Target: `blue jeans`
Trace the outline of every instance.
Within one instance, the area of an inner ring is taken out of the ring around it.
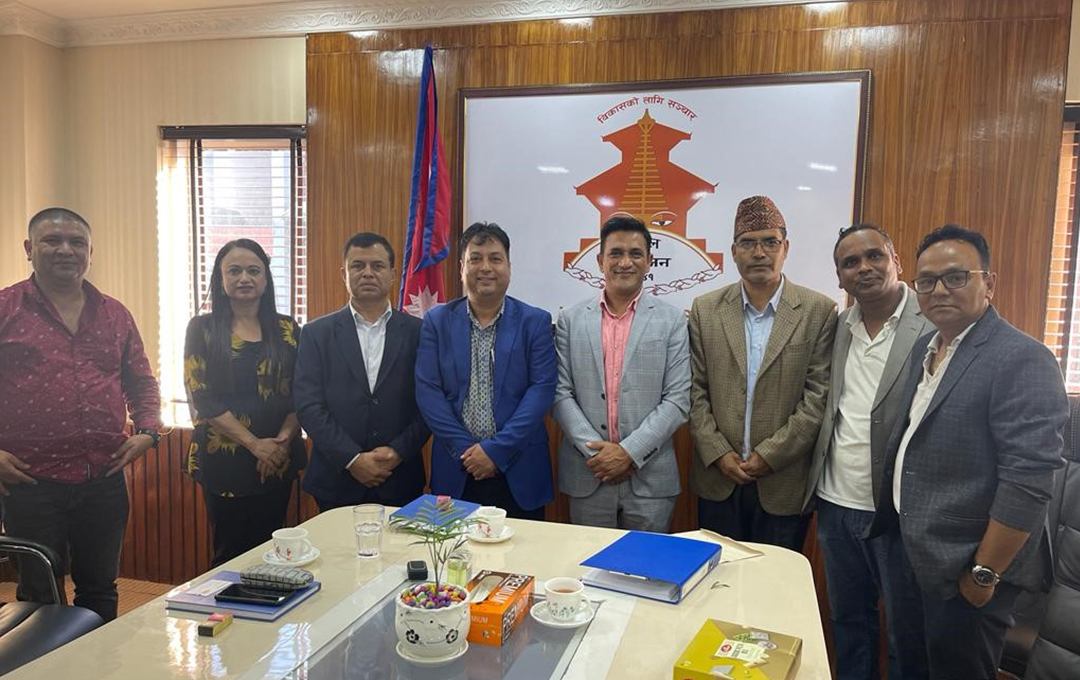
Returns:
[[[889,646],[889,680],[924,680],[929,676],[921,594],[897,529],[870,539],[864,538],[873,518],[874,513],[842,507],[819,498],[817,502],[818,519],[817,524],[818,539],[823,551],[836,663],[836,680],[877,680],[880,676],[879,648],[880,644],[878,597],[884,600]]]
[[[59,557],[61,565],[54,565],[61,574],[69,558],[75,589],[74,604],[93,610],[107,622],[116,618],[118,598],[116,582],[129,508],[128,497],[124,473],[73,484],[38,480],[37,484],[12,484],[7,487],[11,495],[3,498],[4,522],[7,535],[36,541],[50,547]],[[19,600],[47,602],[51,599],[49,577],[36,560],[19,557],[16,562],[20,577],[17,595]]]

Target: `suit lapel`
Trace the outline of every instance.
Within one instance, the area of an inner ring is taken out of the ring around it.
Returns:
[[[947,367],[944,375],[924,415],[920,425],[934,412],[957,384],[971,363],[978,355],[982,344],[988,340],[998,316],[991,307],[984,315],[956,350]]]
[[[790,282],[786,282],[778,307],[775,311],[774,322],[759,371],[758,376],[763,375],[787,345],[801,318],[800,314],[797,310],[801,303],[791,287]]]
[[[876,409],[892,388],[894,384],[899,377],[915,343],[923,334],[923,317],[917,310],[917,303],[913,298],[913,294],[909,294],[910,296],[897,326],[893,343],[886,361],[871,410]]]
[[[403,324],[402,312],[394,310],[387,322],[382,358],[375,386],[375,392],[377,392],[389,373],[398,354],[401,346],[400,335]]]
[[[655,302],[652,297],[643,295],[638,301],[624,353],[620,375],[625,375],[627,367],[651,319],[653,306]]]
[[[598,302],[588,306],[589,314],[587,318],[587,333],[591,346],[597,370],[597,375],[599,375],[602,383],[605,379],[605,370],[603,353],[602,328],[602,323],[603,311]]]
[[[718,310],[721,326],[727,338],[730,347],[745,383],[748,374],[747,363],[744,318],[740,289],[741,283],[735,283],[729,290],[728,294],[721,300]]]
[[[518,304],[508,296],[505,300],[505,304],[502,318],[498,322],[495,339],[494,394],[493,412],[499,401],[509,366],[518,331],[520,312]]]
[[[468,391],[471,375],[471,324],[468,312],[468,298],[463,298],[461,302],[450,316],[450,332],[453,356],[457,375],[457,383],[459,390],[454,403],[459,407]]]
[[[367,377],[365,359],[361,349],[351,308],[348,306],[338,313],[335,329],[335,338],[338,348],[343,354],[346,364],[356,380],[362,386],[364,393],[371,394]]]
[[[838,321],[833,354],[833,362],[830,380],[830,390],[828,401],[831,406],[829,417],[834,417],[839,405],[839,399],[843,389],[847,357],[849,352],[852,336],[850,328],[846,322],[846,318]],[[849,309],[848,314],[852,313]]]

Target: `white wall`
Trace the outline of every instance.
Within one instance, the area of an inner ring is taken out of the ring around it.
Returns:
[[[62,51],[29,38],[18,36],[0,36],[0,129],[5,130],[0,162],[0,252],[0,288],[26,277],[30,270],[22,246],[28,217],[41,207],[63,201],[67,193],[64,176],[64,60]]]

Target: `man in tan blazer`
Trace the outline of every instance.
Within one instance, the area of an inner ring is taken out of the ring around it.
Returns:
[[[786,279],[781,272],[790,246],[783,216],[772,200],[763,195],[744,199],[738,206],[731,252],[742,281],[696,298],[689,317],[692,373],[690,424],[696,452],[692,459],[691,485],[699,498],[699,525],[735,539],[768,543],[800,550],[807,527],[801,512],[812,450],[821,424],[829,381],[830,359],[837,318],[835,301]]]

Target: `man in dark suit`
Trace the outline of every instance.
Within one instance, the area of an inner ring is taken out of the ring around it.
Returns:
[[[428,312],[423,321],[416,371],[417,401],[435,437],[432,448],[431,489],[437,493],[504,508],[509,516],[526,519],[543,519],[544,505],[553,498],[553,479],[544,417],[552,403],[557,379],[557,363],[549,313],[505,295],[510,281],[509,236],[494,223],[476,223],[463,232],[460,244],[462,281],[466,295]]]
[[[1062,465],[1063,433],[1070,412],[1059,366],[1051,351],[1001,318],[990,304],[996,284],[987,243],[980,234],[951,224],[928,234],[918,249],[914,286],[921,309],[938,330],[916,342],[903,402],[907,410],[892,433],[881,494],[890,501],[880,504],[872,532],[881,531],[898,520],[903,543],[922,592],[931,679],[988,680],[994,678],[1018,592],[1045,588],[1051,576],[1045,521],[1055,470]]]
[[[915,294],[898,277],[903,271],[892,241],[884,231],[870,224],[858,224],[841,231],[834,248],[834,261],[840,285],[856,302],[839,316],[832,357],[831,381],[822,424],[815,448],[802,511],[806,514],[816,503],[818,540],[823,552],[838,680],[868,680],[879,677],[879,597],[884,599],[889,642],[889,680],[923,680],[927,674],[921,598],[897,527],[871,539],[865,535],[881,502],[880,488],[890,433],[907,409],[901,403],[913,345],[935,327],[921,314]]]
[[[342,277],[350,293],[350,302],[342,309],[309,323],[301,335],[293,389],[298,420],[313,442],[312,458],[303,480],[303,489],[315,498],[321,510],[367,502],[402,506],[424,492],[425,474],[421,450],[430,434],[416,404],[414,375],[421,320],[391,308],[387,298],[395,277],[393,249],[383,236],[365,231],[352,236],[343,248]]]

